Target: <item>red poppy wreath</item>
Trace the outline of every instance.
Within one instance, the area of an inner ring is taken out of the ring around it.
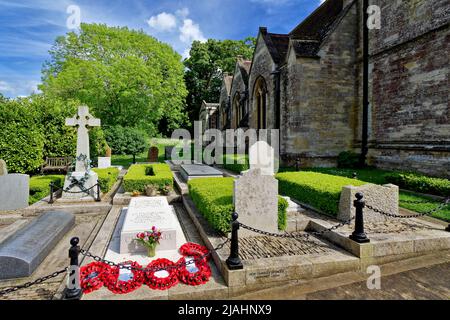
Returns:
[[[109,270],[110,268],[108,265],[102,262],[93,262],[80,268],[80,285],[83,291],[83,293],[87,294],[96,290],[102,287],[104,283],[103,279],[105,272]]]
[[[181,282],[193,286],[201,285],[208,282],[211,275],[211,270],[207,262],[203,260],[195,261],[195,257],[191,257],[187,256],[179,259],[177,263],[178,267],[178,277]]]
[[[136,262],[129,261],[119,264],[126,266],[130,266],[133,268],[132,270],[124,269],[114,266],[110,268],[109,272],[104,272],[104,285],[112,292],[116,294],[125,294],[133,291],[139,288],[143,284],[145,279],[143,271],[134,269],[135,268],[140,269],[143,267]]]
[[[207,255],[209,251],[206,247],[198,244],[189,242],[182,245],[179,250],[180,254],[184,256],[195,256],[193,257],[205,256],[207,262],[208,260],[209,262],[210,256],[211,255]]]
[[[145,271],[145,282],[151,289],[162,290],[166,290],[178,284],[178,271],[173,262],[167,259],[162,258],[152,261],[147,267],[147,269],[154,270],[156,271]]]

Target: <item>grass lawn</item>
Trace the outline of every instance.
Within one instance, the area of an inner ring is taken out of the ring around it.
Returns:
[[[382,185],[388,183],[385,179],[385,175],[390,173],[393,171],[389,171],[371,168],[361,169],[352,169],[330,168],[310,168],[303,171],[311,171],[346,177],[351,177],[355,171],[358,179],[363,181]],[[400,191],[400,207],[405,208],[420,213],[427,212],[437,207],[440,203],[432,198],[412,193]],[[450,222],[450,204],[440,211],[432,214],[433,217]],[[413,204],[401,202],[401,200],[412,201],[426,201],[423,203],[417,204]]]
[[[51,181],[57,186],[61,187],[64,182],[65,176],[63,175],[47,175],[45,176],[34,176],[30,178],[29,185],[30,191],[29,204],[31,205],[39,201],[50,194],[50,190],[49,185]]]
[[[136,156],[136,163],[143,162],[147,162],[148,150],[150,147],[155,145],[155,142],[158,148],[159,152],[158,162],[164,163],[165,146],[172,146],[176,144],[179,140],[163,139],[152,139],[153,142],[149,143],[149,148],[142,153]],[[115,155],[113,154],[111,159],[112,165],[121,166],[125,168],[129,168],[133,163],[133,155]]]

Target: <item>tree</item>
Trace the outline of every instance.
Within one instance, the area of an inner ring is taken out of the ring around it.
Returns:
[[[129,128],[117,125],[106,129],[105,134],[106,140],[111,148],[114,154],[123,155],[133,155],[133,163],[136,163],[136,155],[143,152],[147,146],[148,137],[145,132],[137,128]]]
[[[131,30],[127,28],[111,27],[99,24],[82,24],[79,33],[71,32],[64,36],[58,37],[50,53],[51,59],[44,64],[41,89],[46,95],[59,97],[64,100],[75,99],[89,106],[93,114],[101,119],[103,127],[117,125],[142,128],[152,135],[157,135],[159,122],[164,119],[169,129],[174,129],[185,123],[186,119],[184,108],[187,93],[184,81],[184,69],[180,56],[171,47],[140,31]]]
[[[220,90],[223,73],[227,72],[230,73],[234,72],[235,65],[237,56],[241,56],[246,59],[251,59],[253,54],[256,40],[253,38],[248,38],[244,40],[224,40],[222,41],[210,39],[204,43],[197,41],[194,42],[190,51],[190,57],[184,61],[187,70],[185,74],[186,85],[188,90],[187,105],[188,114],[191,122],[198,120],[200,107],[203,100],[210,102],[218,102],[220,95]]]

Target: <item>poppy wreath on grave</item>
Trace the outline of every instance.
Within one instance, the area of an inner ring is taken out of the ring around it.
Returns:
[[[153,261],[147,266],[147,269],[157,270],[162,269],[158,271],[145,271],[145,282],[151,289],[162,290],[166,290],[178,284],[178,271],[173,262],[169,260],[164,258],[160,258]]]
[[[207,247],[194,243],[189,242],[182,245],[179,250],[180,254],[184,256],[192,256],[196,257],[205,256],[206,261],[209,261],[211,255],[207,255],[209,251]]]
[[[187,285],[196,286],[204,284],[208,282],[211,275],[211,269],[208,263],[203,259],[199,261],[195,261],[195,257],[186,256],[179,259],[177,263],[178,267],[178,277],[181,282]],[[191,261],[191,263],[188,262]]]
[[[104,285],[112,292],[116,294],[124,294],[129,293],[137,289],[144,283],[145,279],[144,272],[136,269],[142,269],[142,266],[135,262],[129,261],[124,262],[119,264],[125,266],[131,266],[133,269],[121,276],[127,280],[120,280],[120,271],[122,269],[117,266],[110,267],[109,271],[105,271],[103,277],[104,281]]]
[[[93,262],[80,268],[80,285],[83,291],[83,293],[87,294],[94,291],[99,289],[105,284],[103,279],[105,272],[109,270],[110,266],[104,263],[100,262]]]

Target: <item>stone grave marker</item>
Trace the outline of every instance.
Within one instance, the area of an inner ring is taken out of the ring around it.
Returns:
[[[223,177],[223,173],[220,171],[214,168],[207,165],[199,164],[184,164],[186,165],[181,165],[181,168],[180,172],[185,181],[188,181],[195,178],[202,178],[219,177]]]
[[[29,176],[24,174],[8,174],[6,162],[0,158],[0,210],[13,210],[20,209],[24,208],[28,206],[29,196]]]
[[[150,148],[148,152],[148,162],[149,162],[153,163],[158,162],[159,152],[158,148],[154,146]]]
[[[7,279],[26,277],[30,276],[64,236],[75,224],[75,215],[64,212],[47,212],[33,220],[10,237],[0,244],[0,280]]]
[[[234,193],[233,198],[235,209],[239,216],[239,222],[264,231],[273,232],[278,232],[278,180],[271,175],[263,174],[260,168],[246,171],[234,181]],[[257,234],[242,228],[239,231],[239,235],[244,237],[257,236]]]
[[[9,174],[8,173],[7,166],[6,162],[2,159],[0,159],[0,176],[5,175]]]
[[[100,126],[100,119],[96,119],[90,114],[87,106],[79,106],[77,114],[72,118],[66,118],[66,125],[77,127],[77,139],[76,162],[75,172],[70,173],[65,177],[64,190],[71,189],[68,191],[75,192],[82,191],[83,188],[88,189],[97,184],[98,178],[97,174],[94,171],[90,170],[89,164],[90,160],[89,137],[88,131],[90,127],[96,127]],[[95,197],[95,187],[89,191],[89,194],[83,193],[75,193],[63,192],[63,198],[82,198],[88,195]],[[82,188],[78,185],[73,185],[74,181],[77,181],[84,186]]]
[[[140,197],[136,198],[132,198],[126,214],[120,235],[120,254],[145,252],[145,247],[141,246],[135,239],[138,233],[151,230],[153,225],[162,232],[161,240],[156,249],[157,251],[170,250],[176,250],[176,243],[177,231],[182,233],[181,227],[172,208],[168,203],[166,197]]]
[[[166,146],[165,149],[165,160],[171,160],[172,158],[172,151],[173,151],[175,147],[173,146]]]
[[[250,147],[249,152],[249,161],[250,169],[261,169],[261,175],[274,175],[275,171],[275,161],[274,150],[267,142],[263,141],[258,141]]]

